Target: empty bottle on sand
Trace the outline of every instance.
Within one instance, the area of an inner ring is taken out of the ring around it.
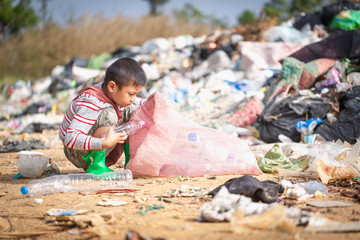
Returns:
[[[103,173],[101,174],[83,173],[63,175],[56,175],[41,179],[32,180],[25,186],[21,188],[21,194],[27,194],[31,196],[38,196],[45,195],[62,192],[66,193],[77,192],[88,192],[104,190],[121,189],[132,189],[133,177],[130,169],[116,171]]]
[[[123,124],[116,126],[114,130],[117,133],[124,131],[127,135],[131,135],[135,133],[138,130],[146,126],[144,121],[130,121]]]

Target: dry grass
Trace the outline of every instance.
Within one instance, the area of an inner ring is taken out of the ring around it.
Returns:
[[[21,38],[12,38],[7,41],[0,44],[0,86],[6,81],[21,79],[29,80],[49,75],[54,66],[66,64],[72,57],[84,57],[86,58],[106,52],[111,52],[122,46],[131,45],[135,45],[140,46],[143,42],[156,37],[163,37],[167,38],[177,36],[183,34],[190,34],[193,36],[199,36],[210,33],[212,30],[208,26],[197,24],[187,25],[174,22],[168,16],[146,17],[136,21],[122,17],[107,19],[97,16],[85,16],[78,21],[66,27],[62,27],[52,23],[47,24],[45,27],[26,31]]]

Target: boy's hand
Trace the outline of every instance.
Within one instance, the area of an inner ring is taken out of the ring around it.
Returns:
[[[102,148],[105,149],[115,145],[118,143],[124,143],[128,136],[127,136],[125,132],[115,133],[114,131],[114,127],[110,127],[112,128],[109,128],[108,133],[105,138],[102,139]]]

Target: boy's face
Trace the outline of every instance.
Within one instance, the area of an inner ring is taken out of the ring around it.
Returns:
[[[123,86],[120,90],[115,83],[111,84],[111,81],[108,85],[109,92],[109,96],[108,97],[114,102],[121,107],[125,107],[130,105],[135,101],[137,93],[138,94],[139,93],[143,86],[142,85],[136,86],[135,86],[131,84],[127,86]]]

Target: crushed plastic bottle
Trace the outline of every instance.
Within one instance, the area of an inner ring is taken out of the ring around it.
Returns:
[[[146,126],[144,121],[129,121],[129,122],[116,126],[114,130],[117,133],[124,131],[127,135],[131,135],[135,133],[138,130]]]
[[[27,194],[31,196],[38,196],[45,195],[62,192],[66,193],[77,192],[88,192],[104,190],[117,189],[131,189],[133,182],[133,178],[131,170],[126,169],[118,171],[108,172],[100,174],[85,173],[62,175],[56,175],[49,177],[41,179],[32,180],[25,186],[21,187],[21,193],[25,195]]]

